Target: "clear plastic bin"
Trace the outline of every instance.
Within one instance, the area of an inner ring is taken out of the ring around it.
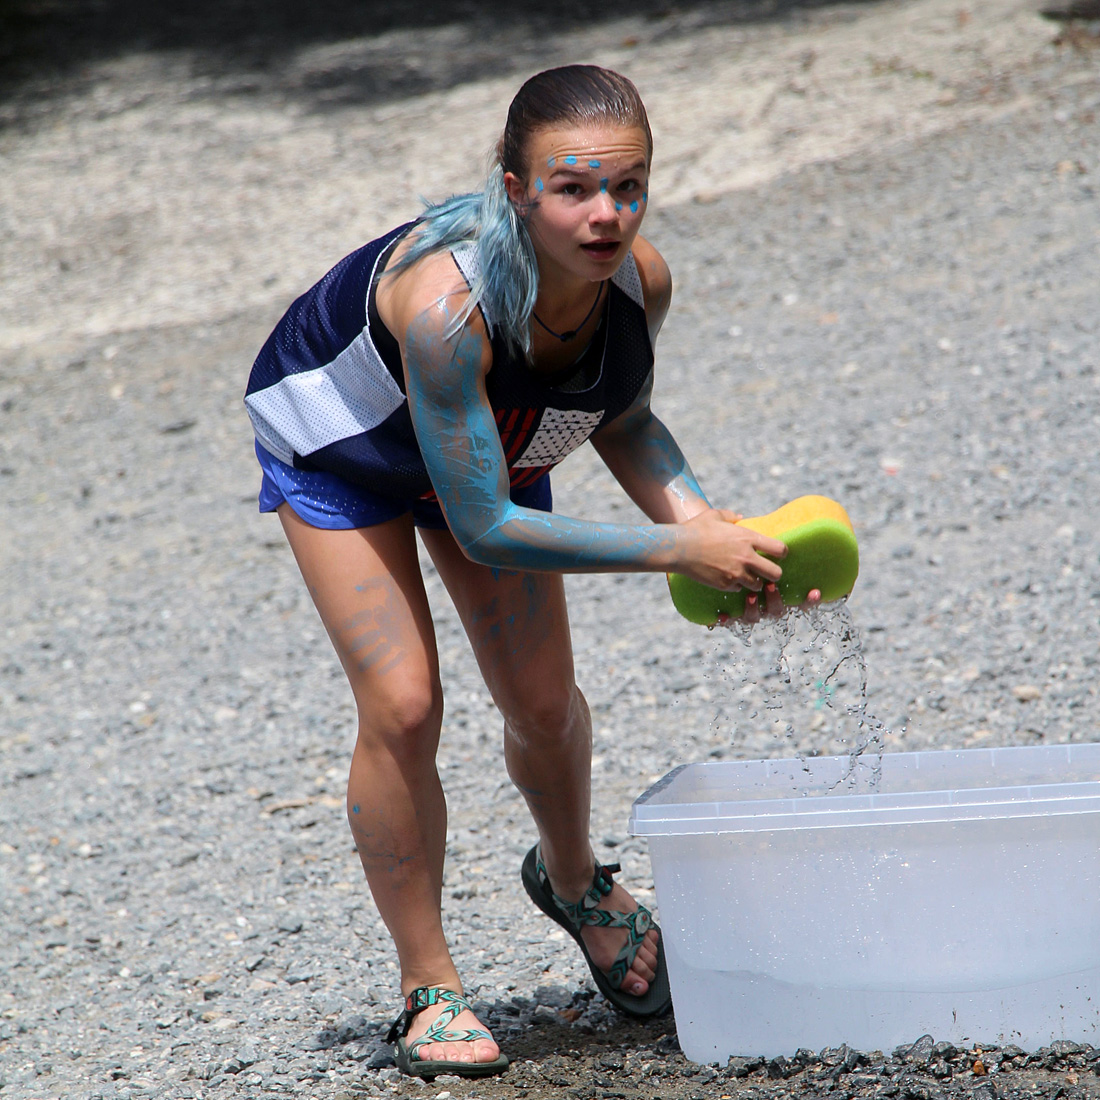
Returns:
[[[889,1051],[926,1033],[954,1043],[1015,1043],[1029,1050],[1060,1038],[1100,1043],[1100,744],[908,753],[875,756],[689,764],[670,773],[634,802],[629,830],[649,843],[680,1042],[687,1057],[699,1062],[724,1061],[729,1055],[776,1055],[846,1043],[858,1049]]]

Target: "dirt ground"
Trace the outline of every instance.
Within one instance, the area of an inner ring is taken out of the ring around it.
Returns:
[[[568,59],[597,57],[637,80],[650,110],[658,151],[651,185],[664,210],[756,186],[809,164],[906,142],[1024,107],[1028,96],[1013,79],[1048,47],[1058,27],[1038,17],[1030,0],[1007,0],[966,7],[953,0],[866,4],[647,3],[615,18],[583,19],[580,5],[565,5],[564,19],[516,13],[511,5],[467,5],[462,22],[440,4],[412,29],[393,4],[352,11],[353,5],[311,5],[309,21],[294,4],[267,6],[198,4],[164,23],[141,3],[51,6],[9,2],[7,25],[16,28],[0,78],[9,95],[0,104],[0,198],[5,243],[0,259],[0,349],[62,343],[155,325],[209,323],[248,309],[271,311],[316,277],[322,260],[408,216],[411,199],[476,188],[519,73]],[[451,120],[462,117],[459,141]]]

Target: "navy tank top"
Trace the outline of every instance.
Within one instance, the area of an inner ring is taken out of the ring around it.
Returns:
[[[252,368],[244,401],[260,446],[295,468],[327,471],[388,497],[432,499],[434,494],[412,426],[397,343],[373,309],[373,290],[390,252],[415,223],[409,223],[349,254],[292,305],[270,334]],[[529,485],[632,405],[652,372],[653,352],[646,323],[641,283],[633,257],[629,255],[611,281],[601,324],[590,346],[574,367],[554,378],[540,377],[506,346],[486,305],[480,307],[491,339],[492,365],[485,382],[513,488]],[[469,286],[479,277],[476,246],[454,248],[453,259]]]

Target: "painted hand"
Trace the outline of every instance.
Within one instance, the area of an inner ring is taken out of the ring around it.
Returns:
[[[781,541],[736,524],[739,514],[716,509],[708,509],[686,521],[682,526],[690,535],[687,546],[686,561],[676,566],[677,571],[718,590],[731,591],[747,589],[755,593],[781,577],[782,570],[775,560],[786,556],[787,548]]]

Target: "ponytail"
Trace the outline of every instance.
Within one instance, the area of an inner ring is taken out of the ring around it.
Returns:
[[[476,245],[480,270],[463,307],[446,329],[445,335],[449,337],[461,330],[480,303],[484,302],[487,313],[506,344],[514,352],[528,358],[531,345],[530,322],[538,290],[538,270],[534,249],[522,216],[505,191],[502,166],[497,161],[490,171],[484,192],[458,195],[438,204],[427,204],[410,247],[401,260],[391,271],[396,272],[414,263],[427,254],[471,243]]]
[[[483,296],[507,344],[528,358],[531,348],[530,322],[538,291],[538,269],[535,251],[523,217],[506,192],[501,165],[497,161],[490,172],[480,206],[480,234],[477,242],[480,273],[464,312],[467,316]]]

